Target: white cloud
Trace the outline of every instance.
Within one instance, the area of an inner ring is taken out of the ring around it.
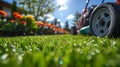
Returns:
[[[61,6],[59,9],[59,11],[67,10],[68,9],[67,6]]]
[[[47,21],[53,21],[55,17],[54,16],[50,14],[46,14],[45,16],[47,17]]]
[[[43,17],[39,16],[37,19],[40,21],[44,19]]]
[[[57,19],[57,22],[61,22],[61,20],[59,19]]]
[[[59,11],[67,10],[68,6],[67,8],[67,4],[68,0],[57,0],[57,4],[60,6]]]
[[[69,20],[74,19],[75,16],[71,14],[69,14],[66,19]]]
[[[65,24],[61,22],[60,25],[61,23],[62,28],[64,28]]]
[[[66,5],[68,1],[69,0],[57,0],[58,5]]]

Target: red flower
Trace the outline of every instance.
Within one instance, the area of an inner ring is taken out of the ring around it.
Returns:
[[[15,18],[18,19],[22,19],[24,17],[21,15],[16,15]]]
[[[23,17],[20,13],[16,12],[14,12],[13,15],[16,19],[22,19]]]
[[[37,22],[35,23],[39,26],[44,26],[44,23],[42,22]]]
[[[50,27],[51,27],[51,24],[47,23],[45,23],[45,26]]]
[[[11,23],[14,23],[16,21],[14,20],[10,20]]]
[[[25,21],[21,21],[21,24],[26,25],[28,23]]]
[[[0,9],[0,14],[4,16],[5,18],[7,15],[7,13],[5,11],[1,10]]]
[[[20,15],[20,13],[16,12],[15,13],[14,11],[13,16]]]
[[[56,25],[51,25],[51,28],[56,28]]]

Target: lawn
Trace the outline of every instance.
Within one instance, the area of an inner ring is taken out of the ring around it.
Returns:
[[[0,67],[120,67],[120,39],[111,39],[106,37],[104,38],[89,36],[85,36],[79,35],[75,36],[71,35],[47,35],[45,36],[26,36],[8,37],[0,37]]]

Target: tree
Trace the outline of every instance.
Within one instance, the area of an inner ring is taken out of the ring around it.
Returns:
[[[61,25],[59,20],[58,23],[58,27],[61,28]]]
[[[11,8],[11,15],[12,17],[12,13],[18,11],[17,6],[17,4],[15,0],[13,0],[13,2]]]
[[[53,22],[54,25],[57,25],[57,18],[55,18]]]
[[[65,23],[65,25],[64,29],[68,31],[70,31],[69,26],[68,22],[69,23],[67,20]]]
[[[81,13],[77,11],[75,14],[75,16],[74,23],[78,25],[79,22],[77,21],[80,20],[81,14]]]
[[[18,2],[21,8],[26,10],[27,12],[28,13],[34,15],[36,19],[38,16],[43,16],[46,12],[46,14],[54,11],[56,7],[55,6],[55,2],[54,4],[55,0],[16,0],[17,4]],[[26,15],[26,12],[25,13]]]

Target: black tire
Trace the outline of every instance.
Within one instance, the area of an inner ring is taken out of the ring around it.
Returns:
[[[96,7],[92,13],[91,17],[90,18],[90,29],[92,34],[96,36],[101,36],[102,37],[106,36],[119,37],[120,35],[120,5],[118,5],[114,3],[104,3]]]
[[[72,35],[76,35],[77,34],[77,30],[76,26],[72,26],[71,29],[71,33]]]

